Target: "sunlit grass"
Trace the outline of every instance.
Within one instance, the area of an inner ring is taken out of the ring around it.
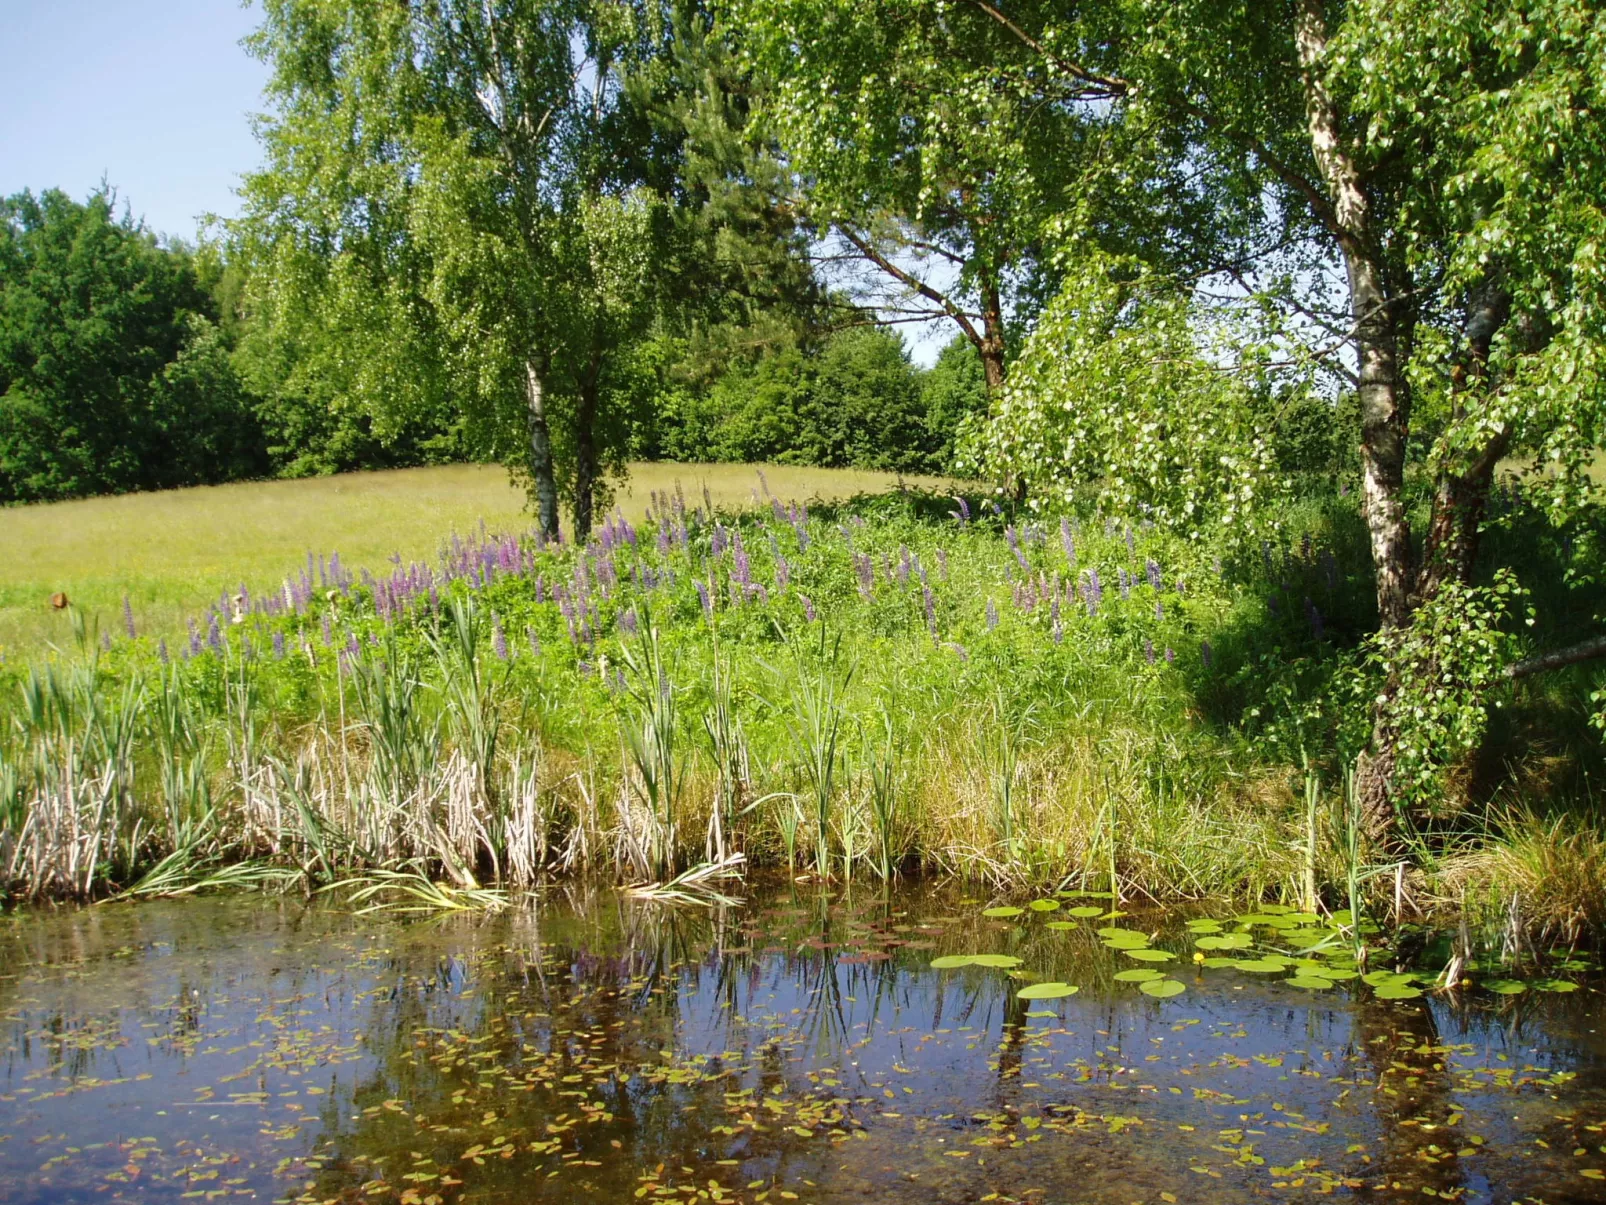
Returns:
[[[352,570],[381,570],[392,557],[432,562],[444,538],[485,525],[492,531],[514,531],[530,526],[525,496],[497,466],[460,465],[344,474],[331,477],[244,483],[0,509],[0,655],[24,658],[48,641],[63,645],[71,639],[67,619],[51,611],[49,598],[59,591],[104,627],[119,625],[123,595],[128,594],[143,629],[163,635],[182,631],[186,617],[243,583],[257,591],[276,584],[313,554],[336,553]],[[616,502],[627,518],[639,523],[652,492],[682,488],[689,500],[702,501],[704,486],[716,509],[738,508],[761,500],[760,471],[770,491],[784,500],[833,499],[895,487],[898,477],[878,472],[777,466],[634,464]],[[933,486],[935,478],[909,478],[910,484]]]

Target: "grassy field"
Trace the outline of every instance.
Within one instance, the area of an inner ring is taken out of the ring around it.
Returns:
[[[129,597],[142,630],[170,635],[224,589],[273,586],[307,557],[338,552],[350,568],[378,571],[397,553],[405,560],[432,560],[444,539],[485,526],[492,532],[522,530],[530,525],[524,495],[498,466],[458,465],[227,485],[29,506],[0,513],[0,655],[12,660],[70,638],[66,618],[50,610],[49,597],[59,590],[103,625],[119,625],[123,596]],[[616,502],[627,518],[639,522],[652,492],[682,487],[688,498],[701,498],[705,485],[716,508],[736,508],[760,501],[760,471],[773,494],[785,500],[831,499],[891,488],[898,480],[893,474],[784,466],[646,464],[635,464]],[[911,484],[937,485],[937,478],[909,478]]]

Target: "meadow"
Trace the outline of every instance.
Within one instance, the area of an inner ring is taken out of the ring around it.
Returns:
[[[987,500],[903,487],[834,500],[784,497],[820,481],[760,468],[729,471],[722,499],[685,469],[663,468],[581,546],[468,520],[431,558],[351,560],[315,553],[219,591],[180,624],[135,602],[97,630],[76,606],[61,617],[73,635],[49,655],[0,667],[9,718],[0,741],[0,869],[16,898],[167,896],[232,885],[351,891],[359,901],[454,909],[495,907],[553,875],[596,872],[661,898],[716,899],[750,865],[829,882],[946,873],[1005,892],[1050,888],[1105,891],[1119,900],[1241,899],[1414,925],[1438,911],[1476,918],[1490,949],[1529,939],[1576,944],[1606,924],[1606,845],[1589,813],[1590,742],[1556,726],[1588,679],[1507,688],[1492,757],[1503,758],[1523,723],[1551,725],[1552,745],[1533,767],[1507,765],[1491,789],[1473,765],[1448,784],[1436,824],[1407,852],[1369,848],[1345,783],[1347,698],[1367,685],[1356,648],[1372,622],[1369,568],[1349,497],[1322,494],[1288,510],[1281,532],[1213,544],[1109,517],[1032,519]],[[388,528],[427,548],[414,489],[409,518]],[[1521,501],[1510,502],[1512,539],[1521,543]],[[340,481],[308,484],[340,500]]]
[[[0,658],[18,659],[70,641],[68,621],[49,607],[50,596],[61,591],[91,619],[115,624],[127,596],[148,632],[172,635],[221,591],[272,586],[301,565],[309,551],[326,557],[337,552],[352,570],[381,571],[391,559],[433,560],[452,533],[519,530],[529,525],[525,494],[499,465],[451,465],[147,492],[10,508],[0,512]],[[698,494],[706,487],[716,506],[735,509],[754,502],[758,488],[753,466],[634,464],[615,501],[622,514],[639,522],[651,492],[681,486]],[[776,494],[791,501],[841,497],[890,487],[896,477],[871,471],[768,465],[765,475]],[[914,485],[937,486],[936,478],[909,478]]]

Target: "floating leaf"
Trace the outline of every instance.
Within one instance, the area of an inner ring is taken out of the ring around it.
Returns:
[[[956,955],[944,956],[933,959],[930,965],[932,969],[944,970],[951,969],[956,969],[967,966],[972,965],[972,956]]]
[[[1182,983],[1173,979],[1160,979],[1139,984],[1139,990],[1148,995],[1157,998],[1169,998],[1181,994],[1185,989]]]
[[[1280,904],[1263,904],[1261,907],[1261,913],[1272,915],[1279,915],[1291,913],[1295,910],[1292,907]]]
[[[1048,912],[1058,910],[1061,906],[1058,900],[1044,898],[1031,901],[1028,906],[1031,910],[1039,912]]]
[[[1195,933],[1218,933],[1222,928],[1222,924],[1219,920],[1208,918],[1196,918],[1186,922],[1186,928]]]
[[[1493,992],[1504,995],[1513,995],[1520,994],[1526,991],[1528,986],[1524,981],[1509,979],[1494,979],[1484,981],[1482,986]]]
[[[1578,990],[1579,986],[1576,982],[1555,978],[1546,978],[1534,981],[1532,985],[1535,989],[1548,992],[1567,993]]]
[[[973,965],[997,969],[1011,969],[1020,965],[1022,960],[1018,957],[995,954],[971,955],[971,961]]]
[[[1022,1000],[1042,1000],[1062,998],[1075,994],[1080,989],[1076,986],[1060,982],[1043,982],[1020,989],[1016,995]]]
[[[1359,978],[1359,972],[1349,968],[1324,967],[1318,971],[1312,972],[1319,977],[1332,981],[1345,981]]]
[[[1213,968],[1235,967],[1239,960],[1231,957],[1223,956],[1213,956],[1203,959],[1202,966]]]
[[[1233,934],[1211,935],[1202,936],[1196,939],[1195,944],[1198,948],[1209,950],[1244,949],[1252,945],[1253,941],[1250,935],[1241,933]]]
[[[1134,983],[1145,983],[1165,978],[1165,974],[1157,970],[1142,967],[1124,970],[1116,973],[1113,977],[1116,981]]]
[[[1047,921],[1044,927],[1048,929],[1061,931],[1068,930],[1074,930],[1079,926],[1073,921],[1063,920]]]
[[[999,906],[985,909],[980,914],[985,917],[1003,919],[1016,917],[1021,915],[1023,911],[1021,908],[1012,906]]]
[[[1146,948],[1127,948],[1122,951],[1128,957],[1139,961],[1150,962],[1158,962],[1174,960],[1175,955],[1168,951]]]
[[[1239,970],[1256,973],[1279,973],[1286,969],[1287,963],[1280,959],[1250,959],[1248,960],[1236,960],[1231,964]]]
[[[1101,916],[1105,910],[1099,906],[1081,905],[1066,910],[1068,915],[1081,918],[1089,918]]]
[[[1402,1000],[1419,998],[1422,994],[1420,989],[1405,982],[1395,981],[1376,987],[1374,993],[1377,998],[1388,1000]]]
[[[1334,986],[1333,981],[1328,979],[1311,974],[1300,974],[1284,980],[1285,985],[1308,990],[1327,990]]]
[[[1361,976],[1363,982],[1375,987],[1380,987],[1392,984],[1411,984],[1418,976],[1409,973],[1379,970],[1366,973]]]

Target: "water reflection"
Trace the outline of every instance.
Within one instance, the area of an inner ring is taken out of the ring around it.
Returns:
[[[1328,1192],[1388,1199],[1597,1201],[1606,1184],[1585,1174],[1606,1167],[1606,1056],[1593,1015],[1598,992],[1513,1002],[1476,998],[1383,1002],[1362,988],[1314,995],[1234,971],[1178,970],[1187,992],[1159,1002],[1112,978],[1125,964],[1090,932],[984,919],[953,890],[836,894],[782,884],[740,909],[663,909],[591,884],[564,884],[534,907],[491,918],[402,921],[356,917],[291,901],[197,899],[12,919],[0,979],[0,1200],[37,1203],[98,1200],[513,1201],[967,1201],[1106,1202],[1300,1200]],[[930,971],[934,955],[1010,952],[1027,974],[1079,984],[1075,997],[1026,1003],[998,970]],[[1125,921],[1158,930],[1157,946],[1186,951],[1161,916]]]

